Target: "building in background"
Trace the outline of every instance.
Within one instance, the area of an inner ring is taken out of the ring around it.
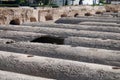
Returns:
[[[70,1],[72,0],[52,0],[54,1],[51,3],[56,4],[59,6],[70,5]]]
[[[120,0],[111,0],[111,4],[120,4]]]
[[[3,4],[14,4],[18,1],[16,0],[0,0],[0,3]]]
[[[99,0],[83,0],[83,5],[88,5],[99,4]]]
[[[53,3],[59,5],[57,6],[70,5],[81,5],[79,4],[88,5],[99,4],[99,0],[53,0]]]
[[[17,4],[21,6],[29,6],[33,4],[34,6],[34,4],[39,5],[49,5],[54,4],[58,6],[72,5],[94,5],[102,3],[104,4],[105,3],[111,4],[109,3],[115,4],[120,3],[120,0],[0,0],[0,3],[3,4]]]

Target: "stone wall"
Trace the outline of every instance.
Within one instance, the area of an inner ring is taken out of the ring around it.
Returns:
[[[55,9],[51,8],[47,9],[39,9],[39,18],[38,16],[40,22],[41,21],[46,21],[45,16],[50,15],[53,17],[53,20],[56,20],[60,18],[62,14],[63,16],[64,14],[68,16],[72,16],[73,17],[76,13],[80,15],[84,16],[84,14],[88,12],[94,15],[96,11],[105,11],[105,8],[102,6],[93,6],[95,7],[91,6],[68,6],[66,7],[61,7],[56,9],[55,7]]]
[[[120,5],[119,4],[117,5],[106,5],[105,8],[106,10],[113,11],[113,12],[116,11],[120,11]]]
[[[28,7],[11,8],[0,8],[0,24],[8,24],[13,20],[17,20],[15,19],[20,20],[16,22],[19,23],[20,23],[20,24],[24,22],[28,22],[33,21],[31,22],[38,21],[47,21],[49,20],[54,21],[58,19],[62,16],[75,16],[73,15],[78,14],[84,16],[85,13],[89,13],[93,15],[98,11],[103,12],[107,10],[105,9],[109,10],[113,10],[111,11],[115,10],[113,9],[118,10],[120,11],[120,6],[118,5],[117,4],[117,9],[116,9],[114,5],[112,8],[111,4],[110,6],[104,6],[106,7],[102,6],[69,6],[57,8],[49,8],[51,7],[47,8],[49,7],[36,8],[36,9]]]
[[[21,22],[20,23],[27,21],[28,21],[31,19],[29,18],[33,16],[33,9],[28,8],[30,9],[26,8],[0,8],[0,24],[9,24],[10,22],[11,21],[15,19],[17,19]]]

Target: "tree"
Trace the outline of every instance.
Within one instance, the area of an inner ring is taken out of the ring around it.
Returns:
[[[43,0],[43,4],[46,5],[50,4],[49,3],[49,0]]]
[[[68,5],[68,0],[66,0],[65,3],[65,5]]]
[[[35,3],[39,3],[43,1],[44,0],[35,0]]]
[[[20,5],[21,3],[25,3],[27,1],[25,0],[19,0]]]
[[[53,0],[49,0],[49,3],[47,4],[52,4]]]
[[[81,5],[83,0],[79,0],[79,5]]]
[[[26,0],[16,0],[16,3],[20,5],[23,5],[28,4]]]
[[[104,0],[100,0],[99,3],[104,3],[106,1]]]

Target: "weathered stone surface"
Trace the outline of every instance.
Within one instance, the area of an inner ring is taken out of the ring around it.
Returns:
[[[37,22],[36,18],[34,17],[30,17],[30,22]]]
[[[68,17],[64,17],[66,18],[61,18],[55,21],[55,23],[59,23],[68,24],[77,24],[81,22],[90,22],[88,21],[95,22],[105,22],[112,23],[110,22],[118,23],[119,22],[118,19],[114,20],[110,19],[97,19],[89,18],[91,19],[86,18],[88,19],[82,18],[78,18]]]
[[[30,17],[34,16],[33,15],[33,11],[32,8],[9,8],[5,7],[7,8],[0,8],[0,15],[3,19],[0,20],[0,23],[3,24],[9,24],[12,20],[16,19],[16,18],[20,20],[20,23],[27,21],[30,21]]]
[[[0,70],[0,79],[3,80],[56,80],[54,79],[50,79],[38,77],[28,75],[17,73],[5,71]]]
[[[116,13],[110,12],[106,12],[102,14],[105,15],[110,15],[114,17],[118,17],[118,12]]]
[[[5,70],[17,72],[27,74],[38,76],[46,77],[50,78],[54,78],[58,80],[74,80],[72,79],[79,80],[79,79],[86,80],[86,79],[93,80],[111,80],[119,80],[120,78],[120,71],[118,68],[117,71],[114,67],[110,66],[101,65],[95,64],[86,63],[74,61],[58,59],[45,57],[35,56],[30,57],[27,55],[15,53],[5,52],[0,52],[0,69]]]
[[[120,11],[120,5],[119,4],[117,5],[107,5],[106,4],[105,9],[111,11],[109,12]]]
[[[115,20],[119,18],[117,17],[108,17],[107,15],[107,17],[100,15],[102,16],[78,16],[75,18],[79,18],[88,19],[92,19],[90,18],[95,19],[110,19]],[[116,13],[117,15],[119,14],[117,13]],[[104,12],[104,14],[105,14],[105,13]]]
[[[67,59],[71,60],[80,61],[94,63],[100,64],[111,65],[116,66],[120,66],[120,62],[119,64],[120,58],[119,59],[120,55],[120,51],[107,50],[94,48],[78,47],[72,47],[64,45],[59,45],[38,43],[40,44],[36,43],[22,42],[13,43],[9,44],[5,44],[3,40],[3,44],[1,41],[0,46],[0,50],[13,52],[17,52],[23,54],[34,55],[43,56],[55,58]]]
[[[65,44],[75,46],[82,46],[87,47],[100,48],[114,50],[120,50],[120,41],[118,40],[109,40],[111,39],[104,40],[96,38],[91,38],[77,37],[70,37],[65,39]]]
[[[37,21],[46,21],[45,16],[49,14],[51,14],[52,18],[53,16],[53,21],[54,21],[62,17],[64,17],[61,15],[66,14],[66,15],[63,16],[68,16],[74,17],[76,13],[80,15],[85,16],[83,15],[87,12],[90,12],[91,14],[95,14],[95,12],[99,10],[100,11],[102,12],[106,10],[105,9],[104,6],[98,6],[100,7],[96,6],[92,7],[94,6],[63,6],[65,7],[53,8],[38,8],[39,12],[38,10],[38,16],[39,14],[38,18],[39,20]]]
[[[99,22],[81,22],[78,24],[83,25],[96,26],[96,24],[99,28],[99,26],[103,26],[110,27],[108,26],[116,27],[120,27],[120,24],[112,23]]]
[[[65,14],[63,13],[68,14],[65,16],[69,16],[74,17],[76,13],[77,14],[80,14],[78,15],[84,16],[84,14],[88,12],[93,15],[98,11],[103,13],[104,12],[107,10],[112,11],[110,12],[120,11],[120,9],[119,5],[106,6],[83,6],[79,5],[81,6],[66,6],[57,8],[43,7],[38,7],[35,9],[28,7],[24,7],[10,8],[6,7],[4,8],[0,8],[0,24],[9,24],[11,20],[16,19],[14,18],[18,18],[20,19],[20,23],[26,22],[30,22],[30,18],[33,17],[37,18],[36,19],[35,21],[47,21],[45,20],[45,16],[47,16],[48,14],[52,14],[51,15],[53,19],[53,21],[54,21],[60,18],[62,14]]]
[[[57,36],[65,38],[70,36],[81,37],[97,38],[106,39],[120,40],[120,34],[118,33],[114,33],[106,32],[92,31],[82,30],[78,31],[80,30],[67,29],[55,28],[41,27],[37,27],[23,26],[14,26],[14,28],[12,27],[7,30],[9,30],[20,31],[29,32],[42,33],[47,34],[53,36]],[[10,32],[8,31],[5,33]],[[2,34],[0,34],[0,35],[4,35]],[[5,31],[0,31],[3,32]]]
[[[11,39],[1,39],[0,37],[0,43],[5,44],[10,43],[14,43],[15,41]]]
[[[3,15],[0,15],[0,25],[3,24],[5,24],[7,19],[7,17]]]
[[[37,18],[36,19],[36,21],[46,21],[45,18],[46,15],[51,14],[52,18],[53,16],[53,21],[54,21],[60,18],[63,13],[64,15],[64,13],[68,15],[66,16],[69,16],[74,17],[76,13],[77,14],[80,14],[78,15],[84,16],[84,14],[88,12],[93,15],[97,12],[99,11],[100,12],[104,13],[105,11],[116,12],[116,11],[118,12],[120,11],[120,7],[119,5],[115,5],[99,6],[83,6],[79,5],[81,6],[66,6],[57,8],[43,7],[38,7],[35,9],[28,7],[24,7],[10,8],[6,7],[4,8],[0,8],[0,15],[1,19],[0,20],[0,24],[9,24],[10,21],[16,18],[19,18],[20,19],[20,23],[27,22],[25,21],[30,22],[30,18],[33,17]]]
[[[97,23],[93,23],[93,25],[91,22],[89,23],[84,22],[86,23],[79,23],[83,25],[77,25],[63,24],[47,23],[43,23],[35,22],[31,23],[27,22],[29,23],[23,23],[22,25],[26,26],[39,27],[43,27],[56,28],[70,29],[83,30],[96,31],[110,32],[120,33],[120,27],[117,26],[120,26],[120,25],[116,25],[116,26],[113,24],[114,25],[110,24],[112,25],[107,24],[110,26],[105,26],[104,24],[100,26],[98,22],[98,25]],[[9,28],[7,26],[0,26],[0,30],[1,29]]]
[[[105,7],[103,6],[68,6],[57,8],[46,8],[36,7],[35,9],[28,7],[10,8],[4,7],[6,8],[0,8],[0,24],[13,24],[11,25],[1,25],[0,27],[0,80],[54,80],[52,79],[59,80],[115,80],[120,80],[120,27],[119,22],[120,24],[119,11],[119,7],[118,4],[116,9],[114,6]],[[67,23],[77,23],[77,25],[65,24],[57,24],[52,22],[62,17],[66,17],[70,18]],[[82,16],[87,13],[94,16]],[[39,21],[46,21],[46,23],[39,23]],[[26,23],[19,25],[24,22]],[[2,72],[1,70],[6,70]]]
[[[14,31],[0,30],[0,38],[12,39],[16,41],[30,41],[36,38],[43,36],[45,36],[45,34],[36,33],[38,34],[35,33],[27,32]]]

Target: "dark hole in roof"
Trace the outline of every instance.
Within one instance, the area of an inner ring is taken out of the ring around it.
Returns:
[[[77,13],[73,15],[75,16],[73,17],[76,17],[80,14]]]
[[[112,69],[120,69],[120,67],[114,66],[113,65]]]
[[[15,20],[11,20],[9,24],[14,25],[20,25],[20,20],[18,19],[13,19]]]
[[[62,44],[60,45],[64,44],[64,38],[52,36],[43,36],[38,38],[37,38],[31,41],[32,42],[45,43],[58,44]]]
[[[34,55],[27,55],[27,57],[34,57]]]
[[[6,44],[10,44],[14,43],[14,41],[7,41]]]
[[[83,15],[88,16],[92,16],[92,14],[90,13],[86,13]]]

